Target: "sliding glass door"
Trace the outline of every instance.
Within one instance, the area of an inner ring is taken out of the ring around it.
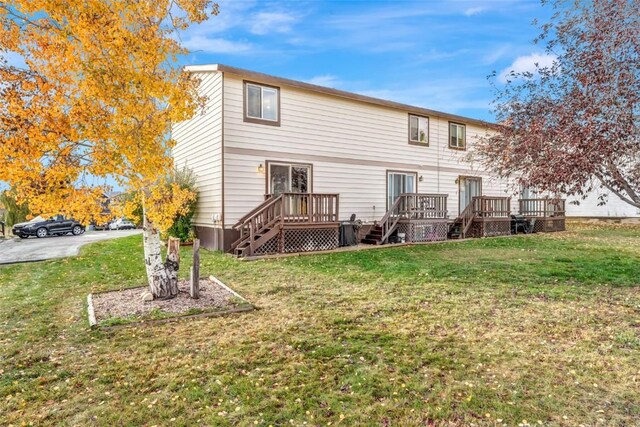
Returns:
[[[269,162],[268,181],[268,193],[276,195],[286,192],[301,193],[308,193],[311,187],[311,165],[273,163]]]
[[[309,193],[311,189],[311,182],[312,176],[311,169],[311,165],[299,164],[289,164],[268,162],[268,193],[274,196],[284,193]],[[292,195],[287,197],[285,202],[283,214],[290,218],[296,218],[299,220],[301,216],[307,215],[310,201],[308,195]]]
[[[404,172],[387,172],[387,210],[391,207],[400,194],[407,193],[416,193],[416,173]]]
[[[482,195],[482,179],[474,177],[459,177],[459,211],[462,212],[471,202],[474,197]]]

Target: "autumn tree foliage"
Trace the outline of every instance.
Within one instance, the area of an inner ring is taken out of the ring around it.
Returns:
[[[496,113],[500,126],[496,135],[483,139],[477,149],[483,163],[503,177],[515,178],[521,184],[554,194],[583,196],[589,191],[605,188],[633,206],[640,207],[640,2],[633,0],[557,1],[542,1],[554,10],[552,19],[541,27],[542,33],[535,42],[545,44],[547,53],[556,58],[552,66],[538,67],[535,73],[511,73],[505,86],[497,88]]]
[[[58,1],[38,0],[10,0],[0,3],[0,53],[14,53],[23,58],[25,65],[15,65],[3,60],[0,64],[0,179],[9,184],[18,200],[27,202],[32,213],[46,215],[64,213],[86,223],[101,212],[100,201],[104,188],[96,183],[109,176],[134,195],[144,208],[145,263],[152,292],[156,297],[169,297],[166,267],[161,258],[159,232],[170,227],[174,219],[195,195],[164,179],[172,171],[170,123],[190,118],[201,102],[196,93],[196,82],[183,73],[177,65],[178,56],[186,52],[179,42],[179,32],[217,12],[217,6],[208,0],[167,0],[145,1],[113,0]]]

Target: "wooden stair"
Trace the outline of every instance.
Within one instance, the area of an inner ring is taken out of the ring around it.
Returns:
[[[381,226],[377,224],[374,224],[369,231],[369,232],[361,241],[362,243],[376,245],[382,245],[383,230]]]
[[[280,224],[272,227],[265,227],[257,232],[252,241],[249,236],[236,244],[233,250],[234,255],[241,257],[252,255],[254,251],[265,244],[279,233],[281,228]]]
[[[250,256],[254,255],[255,251],[265,244],[281,231],[283,218],[282,213],[282,194],[276,197],[270,197],[253,210],[238,221],[234,228],[240,232],[240,237],[232,245],[232,253],[239,257]]]

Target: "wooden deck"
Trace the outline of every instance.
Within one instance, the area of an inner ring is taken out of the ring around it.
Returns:
[[[463,238],[470,238],[489,237],[507,235],[511,234],[511,209],[510,204],[512,200],[508,197],[484,196],[478,196],[472,198],[471,202],[467,206],[454,221],[452,228],[457,228],[459,231],[456,237]]]
[[[566,200],[562,199],[540,198],[535,199],[519,199],[519,213],[524,216],[533,223],[533,232],[545,232],[564,231],[566,228],[566,209],[565,211]]]
[[[291,253],[334,249],[338,247],[339,229],[339,194],[303,193],[283,193],[276,196],[268,195],[265,201],[239,220],[233,228],[240,232],[240,237],[232,245],[233,252],[239,256],[250,256],[283,253]]]
[[[414,242],[439,241],[446,240],[448,227],[447,222],[448,215],[446,194],[405,193],[399,196],[381,220],[374,225],[362,242],[364,243],[380,245],[385,243],[402,241],[404,235],[404,241],[409,243]]]
[[[239,238],[232,246],[233,253],[242,257],[257,257],[267,255],[333,251],[339,247],[339,194],[309,193],[283,193],[278,195],[267,195],[265,201],[238,221],[234,227],[239,233]],[[453,222],[448,219],[447,194],[404,193],[400,195],[383,217],[372,226],[362,243],[378,245],[390,243],[415,243],[441,241],[451,238],[473,238],[511,235],[511,197],[483,196],[475,197]],[[534,232],[560,231],[565,229],[565,201],[561,199],[520,199],[519,212],[532,222]]]

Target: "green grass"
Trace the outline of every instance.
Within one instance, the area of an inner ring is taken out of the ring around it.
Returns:
[[[0,268],[0,425],[232,425],[479,425],[567,425],[636,425],[640,417],[640,227],[583,228],[563,233],[364,251],[251,262],[243,262],[218,253],[202,253],[202,274],[214,274],[261,309],[245,314],[105,332],[88,330],[85,302],[88,292],[134,286],[145,282],[140,236],[97,243],[85,248],[79,257]],[[183,262],[189,262],[188,247],[182,254]]]

